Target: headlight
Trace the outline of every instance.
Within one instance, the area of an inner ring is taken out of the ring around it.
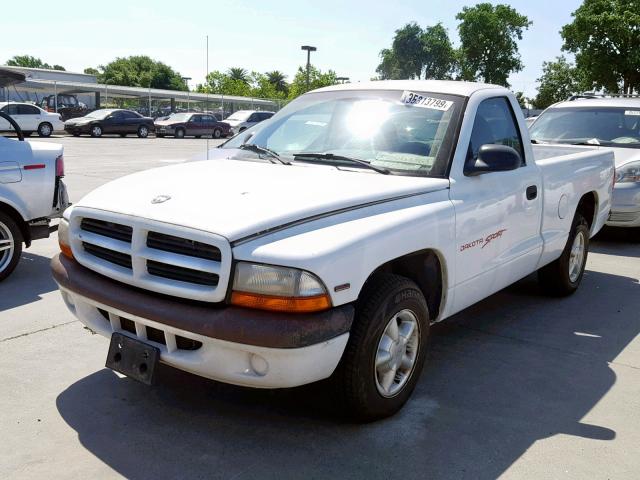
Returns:
[[[621,183],[640,182],[640,160],[635,162],[631,162],[616,170],[616,183]]]
[[[316,276],[308,272],[293,268],[239,262],[236,266],[231,299],[231,303],[238,306],[267,310],[304,313],[325,310],[331,307],[330,298],[324,285]]]
[[[69,223],[65,218],[61,218],[58,228],[58,240],[61,253],[69,258],[74,259],[73,254],[70,246],[69,237]]]

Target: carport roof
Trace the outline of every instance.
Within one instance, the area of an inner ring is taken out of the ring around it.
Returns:
[[[2,67],[0,70],[0,88],[9,86],[14,84],[23,83],[26,77],[24,73],[8,68]]]
[[[116,85],[67,81],[59,81],[28,78],[20,85],[21,89],[56,91],[60,93],[106,93],[110,96],[121,97],[141,98],[172,99],[183,101],[204,102],[208,100],[250,104],[257,106],[266,106],[271,107],[275,106],[275,102],[270,100],[236,96],[229,96],[217,94],[207,94],[192,92],[137,87],[121,86]]]

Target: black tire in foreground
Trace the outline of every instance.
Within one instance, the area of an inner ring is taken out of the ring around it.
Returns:
[[[7,278],[13,271],[16,267],[21,256],[23,239],[20,229],[12,217],[0,211],[0,282]]]
[[[587,221],[578,211],[574,218],[570,234],[562,254],[559,258],[542,268],[538,272],[538,281],[543,291],[548,294],[554,296],[566,296],[574,293],[577,289],[583,277],[587,259],[589,246],[590,232]]]
[[[348,417],[357,421],[370,421],[392,415],[404,405],[410,396],[420,376],[427,354],[430,322],[428,308],[423,294],[414,282],[404,277],[390,274],[382,274],[368,282],[356,306],[356,314],[348,343],[340,363],[331,379],[338,398]]]
[[[98,125],[93,125],[95,126],[91,126],[90,131],[91,136],[95,138],[101,137],[103,132],[102,128]]]

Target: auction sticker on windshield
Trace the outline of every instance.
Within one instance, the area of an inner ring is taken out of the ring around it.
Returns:
[[[640,110],[627,110],[626,112],[625,110],[625,115],[628,116],[640,116]]]
[[[446,111],[453,105],[453,102],[441,99],[425,96],[418,93],[408,91],[404,91],[401,98],[402,103],[419,107],[432,109]]]

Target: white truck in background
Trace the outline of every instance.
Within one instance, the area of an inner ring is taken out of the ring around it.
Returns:
[[[585,268],[590,238],[600,230],[609,215],[614,173],[613,153],[572,147],[531,145],[526,125],[514,95],[502,87],[474,83],[427,81],[384,81],[340,85],[306,93],[250,132],[232,139],[214,160],[187,163],[133,174],[102,186],[65,212],[59,234],[61,253],[52,260],[53,275],[71,312],[92,330],[111,338],[106,365],[145,383],[152,383],[157,362],[219,381],[257,388],[292,387],[326,379],[336,393],[336,407],[367,421],[393,414],[407,401],[418,380],[428,349],[429,327],[538,270],[542,288],[553,295],[569,295],[578,288]]]

